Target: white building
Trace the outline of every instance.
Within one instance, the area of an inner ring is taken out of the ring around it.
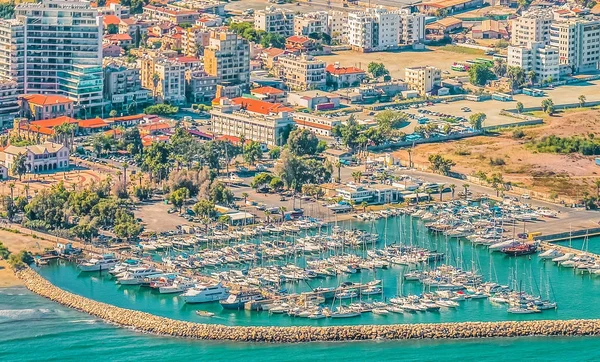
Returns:
[[[333,10],[328,12],[327,23],[327,32],[332,37],[332,41],[336,41],[340,43],[346,43],[348,39],[348,13],[341,11],[335,11]]]
[[[337,119],[328,118],[310,114],[301,112],[296,112],[293,116],[294,122],[296,123],[296,127],[302,129],[306,129],[320,136],[327,137],[332,137],[332,129],[337,125],[341,124],[341,120]]]
[[[294,124],[291,109],[280,105],[253,99],[241,98],[237,98],[232,100],[225,98],[221,98],[218,105],[213,106],[213,108],[210,112],[213,133],[221,135],[237,137],[243,136],[247,139],[259,142],[269,146],[282,145],[281,137],[284,130],[290,127]]]
[[[531,42],[541,42],[548,46],[550,41],[549,36],[550,27],[553,20],[553,14],[550,8],[538,8],[527,12],[512,21],[512,44],[516,46],[525,46]]]
[[[254,29],[261,30],[271,33],[276,33],[285,37],[293,36],[294,30],[294,14],[290,11],[273,7],[266,7],[266,9],[257,11],[254,16]]]
[[[0,80],[12,81],[16,81],[18,91],[22,94],[25,81],[25,62],[24,64],[25,49],[24,26],[22,22],[15,19],[3,20],[0,19]]]
[[[556,47],[546,46],[541,42],[534,42],[523,46],[509,46],[508,50],[507,65],[521,67],[526,73],[532,71],[536,73],[537,82],[548,81],[554,81],[558,80],[560,76],[559,65],[559,52]]]
[[[389,11],[381,7],[367,9],[363,12],[352,13],[348,14],[348,42],[354,49],[365,52],[386,50],[396,48],[400,44],[413,44],[419,42],[424,39],[425,29],[424,15],[420,14],[411,14],[408,10]]]
[[[285,83],[288,88],[292,90],[303,91],[317,89],[325,89],[326,85],[326,62],[305,54],[298,56],[290,55],[279,57],[278,63],[276,67],[279,76]]]
[[[567,21],[555,22],[550,26],[550,45],[557,48],[559,53],[559,60],[560,64],[570,67],[573,72],[591,71],[599,68],[600,62],[600,20],[587,21],[583,20],[571,20]]]
[[[5,129],[11,127],[13,124],[13,120],[18,116],[20,108],[18,100],[18,86],[15,81],[7,80],[0,80],[0,129]]]
[[[336,189],[337,196],[341,197],[346,201],[355,205],[359,205],[363,202],[378,204],[392,203],[400,201],[401,193],[400,195],[400,190],[395,187],[387,185],[377,184],[366,186],[349,183],[343,187]]]
[[[102,50],[102,36],[103,28],[102,17],[98,15],[97,9],[90,7],[90,3],[86,1],[62,0],[44,0],[40,3],[21,3],[15,6],[15,18],[23,25],[23,31],[11,30],[10,35],[25,38],[10,40],[11,43],[23,42],[23,57],[14,57],[9,61],[21,63],[17,65],[9,64],[8,69],[19,69],[22,63],[24,68],[22,87],[24,93],[55,94],[67,96],[80,106],[89,109],[101,106],[103,101]],[[17,28],[22,25],[14,24]]]
[[[405,81],[410,89],[418,91],[421,96],[423,96],[432,91],[436,87],[441,87],[441,73],[440,69],[430,66],[423,66],[421,67],[409,67],[405,68]]]
[[[186,66],[182,63],[168,59],[161,59],[156,61],[154,65],[155,72],[159,77],[159,83],[156,92],[163,101],[167,101],[173,104],[182,104],[186,102],[185,91],[185,78]]]
[[[4,165],[10,170],[16,156],[23,153],[26,157],[26,162],[27,172],[39,172],[65,169],[69,167],[69,150],[64,145],[50,142],[46,142],[42,144],[24,147],[9,146],[3,151],[4,157]]]
[[[313,33],[327,33],[328,13],[324,11],[308,13],[306,14],[294,16],[294,35],[308,36]]]

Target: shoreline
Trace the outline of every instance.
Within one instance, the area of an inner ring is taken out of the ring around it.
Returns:
[[[30,268],[26,268],[16,273],[16,277],[32,292],[67,307],[87,313],[109,323],[151,334],[202,340],[253,342],[287,343],[326,341],[376,340],[443,339],[492,338],[510,338],[523,336],[600,336],[600,320],[556,320],[444,323],[380,325],[358,325],[319,327],[302,326],[292,327],[258,326],[247,327],[212,324],[203,324],[172,319],[134,310],[122,308],[96,301],[62,290],[54,285]]]

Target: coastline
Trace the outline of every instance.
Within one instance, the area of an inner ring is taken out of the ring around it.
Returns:
[[[171,319],[95,301],[60,289],[45,279],[32,269],[28,268],[19,271],[16,275],[30,291],[60,304],[89,314],[105,321],[142,332],[160,335],[202,340],[284,343],[328,341],[373,340],[377,339],[394,340],[421,339],[458,339],[492,337],[547,336],[600,336],[600,320],[560,320],[481,322],[412,324],[380,325],[363,325],[320,327],[275,327],[271,326],[257,327],[237,327],[212,324],[203,324]]]
[[[7,288],[19,286],[24,286],[23,282],[18,278],[9,266],[5,260],[0,260],[0,288]]]

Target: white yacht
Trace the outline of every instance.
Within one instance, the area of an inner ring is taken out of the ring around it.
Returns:
[[[538,257],[541,259],[552,259],[563,256],[564,254],[558,250],[554,249],[549,249],[539,254]]]
[[[228,289],[221,285],[221,283],[211,285],[207,285],[199,284],[188,290],[184,293],[180,295],[186,303],[201,303],[217,301],[222,300],[227,298],[229,294]]]
[[[162,294],[180,293],[192,288],[196,285],[196,281],[186,278],[181,277],[177,277],[172,283],[159,287],[159,293]]]
[[[93,258],[79,263],[78,266],[81,271],[86,272],[100,271],[104,270],[108,270],[118,264],[119,260],[115,258],[113,254],[105,254],[97,258]]]
[[[163,270],[156,269],[152,267],[144,266],[140,267],[131,268],[124,274],[118,278],[117,283],[124,285],[138,285],[142,283],[146,277],[153,275],[161,274]]]

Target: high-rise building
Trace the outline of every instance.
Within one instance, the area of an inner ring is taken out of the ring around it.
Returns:
[[[348,12],[338,11],[333,10],[328,12],[327,23],[327,31],[333,40],[344,44],[347,40],[348,34]]]
[[[558,80],[560,75],[559,64],[559,50],[555,47],[551,46],[547,46],[542,42],[531,42],[524,46],[508,46],[507,66],[519,66],[527,73],[531,71],[535,72],[537,81],[554,81]]]
[[[324,11],[317,12],[309,13],[301,15],[294,16],[294,35],[308,36],[313,33],[328,33],[327,31],[328,13]]]
[[[204,49],[204,67],[207,74],[217,77],[218,84],[224,86],[236,86],[246,90],[249,88],[250,69],[250,54],[248,42],[234,33],[217,31],[212,31],[210,37],[209,46]]]
[[[60,0],[44,0],[40,3],[20,3],[15,8],[16,20],[1,22],[0,27],[3,38],[0,42],[11,46],[11,58],[0,56],[3,78],[8,74],[17,82],[20,90],[24,93],[54,94],[66,96],[73,100],[78,107],[93,110],[101,106],[103,85],[102,68],[102,19],[98,14],[96,9],[90,7],[90,3],[86,1]],[[22,77],[19,69],[23,69]]]
[[[140,77],[140,69],[135,67],[135,63],[119,63],[114,61],[104,66],[104,98],[112,103],[113,108],[119,108],[123,109],[135,101],[138,105],[146,104],[150,99],[151,94],[149,90],[142,88]]]
[[[390,11],[382,7],[374,8],[366,9],[366,11],[353,13],[348,14],[348,42],[354,49],[367,52],[372,51],[379,51],[397,48],[399,44],[413,44],[424,40],[425,28],[424,14],[413,14],[406,10]]]
[[[598,69],[600,64],[600,20],[594,20],[590,21],[584,20],[569,20],[567,21],[555,22],[551,24],[550,31],[550,45],[558,49],[560,65],[567,65],[571,72],[578,72],[594,70]]]
[[[512,44],[516,46],[525,46],[531,42],[541,42],[546,45],[549,45],[550,38],[549,37],[550,26],[553,19],[553,14],[550,8],[538,8],[527,12],[512,21]]]
[[[254,28],[265,31],[269,33],[275,33],[285,37],[293,35],[294,31],[294,14],[290,11],[273,7],[268,7],[264,10],[257,11],[254,16]]]
[[[25,77],[24,66],[24,44],[25,40],[24,35],[24,28],[23,24],[15,19],[8,20],[0,20],[0,80],[11,80],[16,82],[18,92],[23,94],[24,75]]]
[[[18,116],[20,107],[18,101],[18,90],[16,81],[6,80],[0,80],[0,128],[2,129],[9,128],[12,124],[13,120]]]

